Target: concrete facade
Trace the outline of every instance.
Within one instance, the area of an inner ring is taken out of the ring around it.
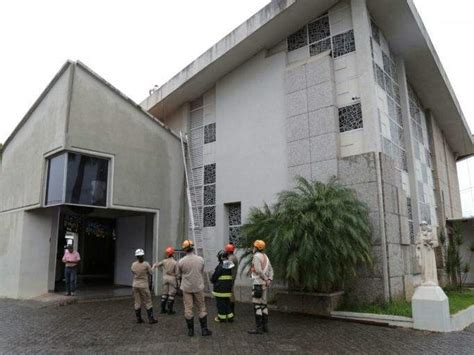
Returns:
[[[79,152],[109,159],[111,167],[107,208],[153,215],[153,258],[169,244],[174,245],[190,233],[180,142],[174,131],[188,134],[188,169],[193,182],[192,207],[194,218],[201,227],[199,238],[203,239],[207,271],[217,263],[215,255],[229,240],[238,242],[239,232],[251,208],[274,202],[279,191],[292,187],[295,175],[326,182],[333,177],[352,189],[368,205],[372,223],[374,268],[361,270],[354,284],[348,286],[355,296],[371,301],[411,297],[419,278],[414,253],[414,239],[420,220],[427,219],[436,227],[444,228],[446,218],[460,217],[461,210],[456,168],[456,158],[474,153],[473,141],[448,81],[412,3],[399,0],[278,0],[272,2],[147,98],[139,107],[82,64],[67,64],[6,144],[0,174],[0,232],[9,237],[0,239],[0,270],[13,270],[0,293],[14,297],[27,297],[45,290],[51,283],[51,264],[38,265],[38,270],[48,276],[39,278],[35,290],[21,289],[17,281],[22,278],[13,261],[24,253],[23,241],[29,240],[31,225],[37,225],[44,239],[54,234],[58,211],[51,208],[43,210],[46,158],[63,150]],[[250,300],[249,279],[238,279],[237,299]],[[45,255],[54,253],[55,248],[48,246],[41,251]],[[420,50],[415,59],[411,49],[414,45]],[[25,209],[35,209],[31,216]],[[393,16],[386,16],[387,7]]]
[[[148,238],[144,243],[149,259],[161,257],[160,250],[177,243],[185,237],[184,222],[184,175],[179,138],[82,64],[67,62],[6,143],[3,152],[0,176],[0,270],[3,276],[0,286],[0,297],[28,298],[37,296],[54,289],[58,232],[58,217],[62,206],[46,206],[45,200],[48,158],[63,151],[75,152],[109,159],[108,195],[105,208],[97,208],[95,213],[122,216],[128,214],[142,214],[147,220],[146,226]]]
[[[470,133],[459,110],[450,114],[459,118],[463,128],[455,132],[446,125],[448,107],[442,107],[431,98],[442,95],[457,108],[457,102],[414,8],[411,3],[356,0],[333,2],[299,0],[292,4],[275,1],[224,39],[141,103],[143,107],[175,130],[191,133],[190,147],[213,153],[205,164],[216,164],[215,203],[206,211],[215,211],[211,216],[214,226],[203,228],[209,263],[216,262],[213,254],[225,244],[233,232],[228,220],[228,204],[237,202],[242,224],[251,207],[273,202],[278,192],[291,186],[296,175],[324,182],[334,176],[343,184],[351,187],[369,207],[373,226],[373,249],[376,262],[373,270],[361,270],[360,277],[352,287],[354,294],[367,300],[411,298],[419,278],[414,249],[414,240],[420,221],[426,219],[435,227],[443,227],[447,216],[461,216],[455,163],[458,155],[471,154],[473,147]],[[213,122],[216,133],[214,141],[206,143],[205,133],[196,133],[196,111],[186,111],[196,99],[206,101],[209,89],[215,99],[207,107],[216,107]],[[427,80],[425,70],[411,56],[408,40],[409,36],[427,50],[432,79]],[[281,11],[280,18],[262,21],[262,30],[248,33],[247,38],[239,37],[238,45],[227,38],[234,39],[264,14]],[[387,5],[407,21],[404,25],[394,23],[381,12]],[[244,291],[247,280],[238,280],[239,296],[248,300],[248,292]],[[434,86],[423,84],[439,80],[444,93],[433,91]],[[265,38],[259,38],[260,50],[252,47],[256,37],[264,32]],[[198,182],[206,178],[203,171],[195,168]],[[469,138],[464,145],[457,144],[456,135]],[[209,194],[198,192],[198,201],[206,200]],[[219,49],[219,56],[207,57],[215,48]],[[247,45],[247,57],[239,50]],[[232,57],[235,61],[225,60],[225,55]]]

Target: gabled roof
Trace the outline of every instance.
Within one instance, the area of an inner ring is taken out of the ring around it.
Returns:
[[[107,88],[115,93],[123,100],[134,107],[143,115],[157,124],[174,136],[176,139],[180,139],[178,135],[156,118],[147,112],[138,104],[131,99],[83,63],[79,61],[75,62],[68,59],[44,90],[17,126],[4,143],[3,150],[5,150],[7,146],[14,138],[31,116],[35,110],[51,90],[63,74],[67,71],[70,66],[75,66],[83,70],[107,87]]]
[[[338,0],[274,0],[199,57],[157,90],[141,103],[142,108],[158,117],[172,113],[183,103],[193,100],[214,85],[216,81],[261,51],[272,48],[301,27],[336,4]],[[457,99],[432,43],[412,0],[366,0],[369,10],[391,45],[393,52],[405,61],[406,69],[411,84],[426,107],[432,111],[450,146],[460,157],[474,154],[474,141]]]

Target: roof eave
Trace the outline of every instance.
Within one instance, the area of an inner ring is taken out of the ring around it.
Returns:
[[[230,72],[239,65],[263,50],[272,48],[289,35],[299,29],[302,23],[308,22],[336,4],[339,0],[274,0],[208,50],[143,101],[140,105],[147,111],[157,116],[162,116],[164,111],[167,115],[172,112],[185,102],[193,99],[200,95],[206,90],[212,87],[218,79]],[[281,16],[284,12],[285,16]]]
[[[412,0],[368,0],[369,10],[389,42],[394,53],[403,59],[405,64],[407,75],[412,85],[426,108],[431,111],[438,125],[443,132],[449,145],[458,156],[466,156],[474,153],[474,143],[471,132],[450,82],[421,18]]]

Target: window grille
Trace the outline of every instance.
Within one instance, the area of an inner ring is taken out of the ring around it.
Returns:
[[[204,184],[212,184],[216,182],[216,165],[215,163],[213,164],[205,165],[204,168]]]
[[[311,43],[316,42],[324,39],[330,36],[330,32],[329,17],[326,16],[319,19],[309,24],[308,23],[309,43]]]
[[[339,108],[339,124],[340,132],[346,132],[351,130],[363,128],[363,123],[362,114],[361,103],[355,104]]]
[[[329,50],[331,50],[331,40],[332,39],[328,38],[324,40],[323,40],[311,45],[310,46],[309,51],[310,49],[310,56],[314,56]]]
[[[333,54],[334,58],[347,54],[356,50],[355,45],[354,30],[349,31],[338,35],[333,36],[332,40],[333,42]]]
[[[216,207],[214,206],[205,206],[203,209],[203,226],[206,227],[215,227],[216,223]]]
[[[226,204],[228,214],[229,236],[229,242],[231,242],[238,246],[239,246],[241,234],[241,226],[242,222],[241,213],[241,203],[240,202],[236,203]]]
[[[308,44],[308,40],[307,27],[305,26],[299,30],[288,37],[288,51],[292,51],[303,47],[307,45]]]
[[[216,141],[216,123],[212,123],[207,125],[204,127],[204,144],[206,144],[211,143]]]
[[[204,205],[215,205],[216,203],[216,185],[214,184],[210,185],[205,185],[204,188]]]

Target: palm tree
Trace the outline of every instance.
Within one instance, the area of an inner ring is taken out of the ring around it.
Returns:
[[[353,191],[340,185],[334,179],[327,184],[316,182],[310,182],[298,176],[296,187],[291,190],[281,192],[278,196],[277,203],[272,206],[265,204],[261,209],[253,208],[250,212],[247,222],[242,228],[242,246],[250,248],[254,239],[263,239],[267,244],[267,251],[275,270],[276,277],[287,282],[290,289],[295,290],[329,292],[340,290],[349,279],[355,276],[360,264],[371,264],[371,230],[366,205],[359,201]],[[251,251],[249,248],[243,257],[248,264]]]

